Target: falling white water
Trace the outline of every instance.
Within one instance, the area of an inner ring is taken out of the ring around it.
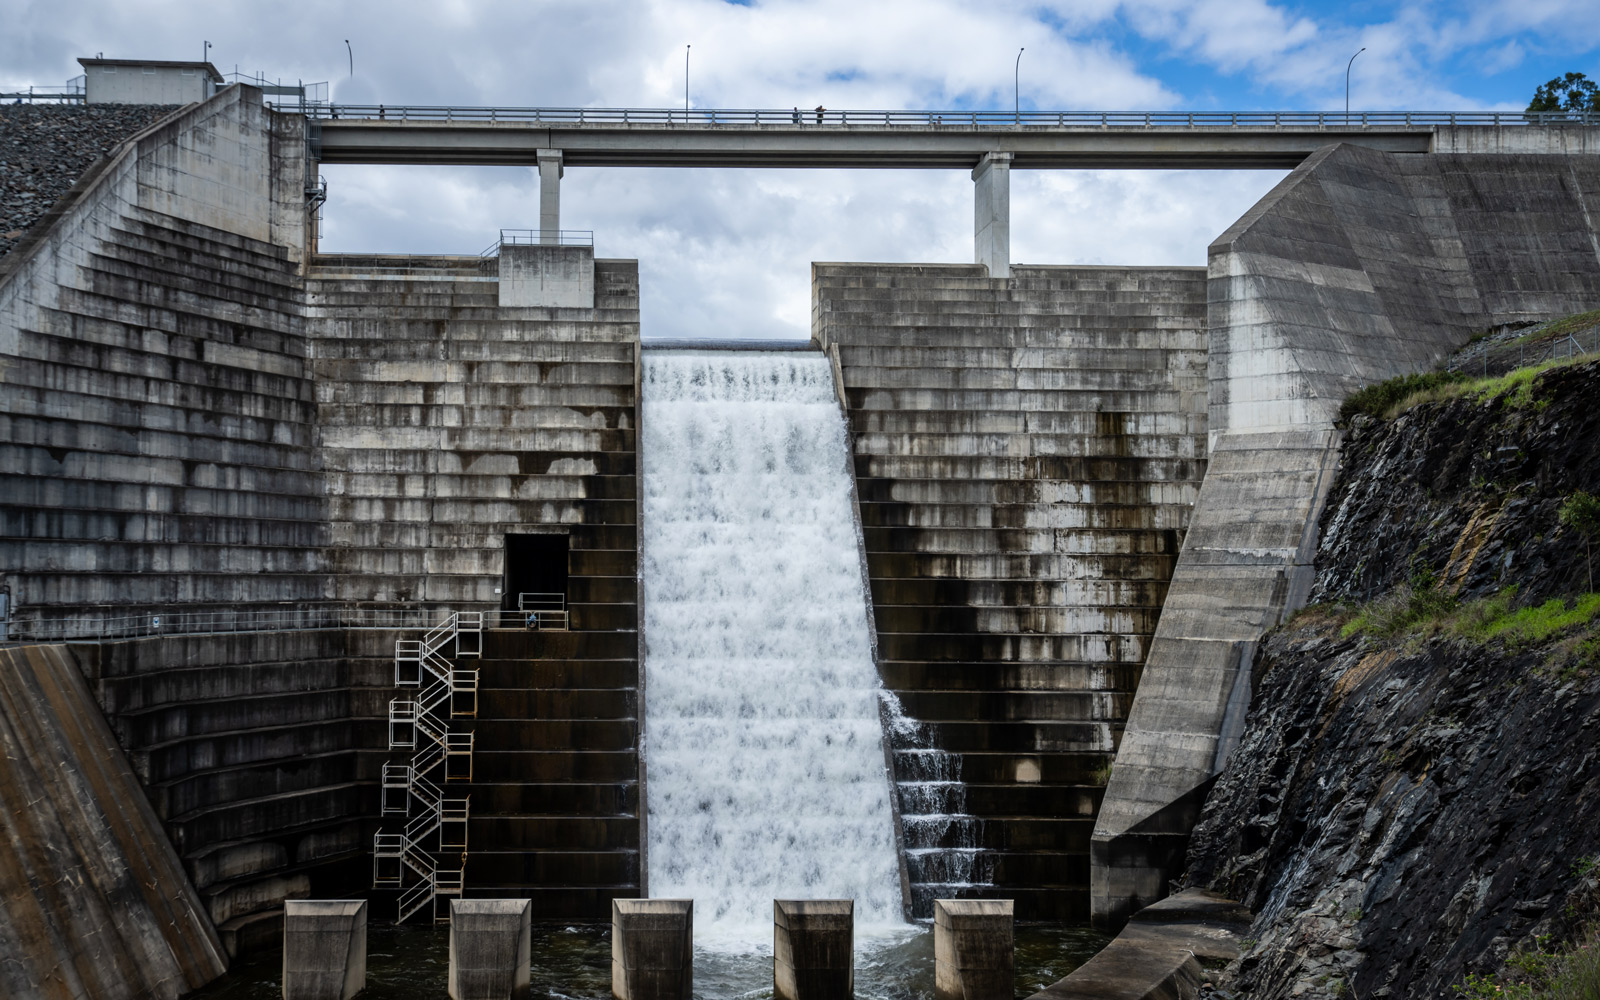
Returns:
[[[813,352],[653,351],[645,353],[642,396],[642,581],[645,612],[649,894],[694,899],[696,940],[735,946],[770,945],[774,898],[853,898],[858,934],[903,922],[889,782],[886,776],[874,665],[852,508],[847,436],[825,357]]]

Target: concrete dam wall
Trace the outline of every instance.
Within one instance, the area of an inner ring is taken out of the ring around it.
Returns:
[[[1425,365],[1479,328],[1590,307],[1600,300],[1599,178],[1592,157],[1497,153],[1393,155],[1340,147],[1317,154],[1212,246],[1209,268],[1018,267],[1004,280],[975,265],[816,264],[815,325],[847,412],[879,675],[911,724],[890,743],[911,905],[962,895],[1013,898],[1023,919],[1117,916],[1160,894],[1247,701],[1252,643],[1305,593],[1317,506],[1338,459],[1332,414],[1351,387]],[[339,609],[341,613],[513,608],[522,592],[563,594],[570,632],[490,631],[480,666],[466,878],[470,894],[530,896],[541,916],[596,917],[644,888],[638,577],[639,290],[634,262],[593,260],[592,305],[517,306],[492,259],[315,255],[308,239],[307,166],[300,120],[263,111],[249,88],[231,88],[148,129],[87,175],[0,268],[0,567],[15,636],[72,617],[79,635],[134,612],[143,633],[168,609]],[[341,628],[206,638],[157,635],[73,650],[192,886],[199,921],[236,946],[271,934],[283,898],[359,889],[375,826],[394,632]]]

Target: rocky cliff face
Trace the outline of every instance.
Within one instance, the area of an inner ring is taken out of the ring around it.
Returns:
[[[1188,882],[1230,894],[1256,910],[1252,944],[1224,977],[1223,989],[1255,996],[1441,996],[1469,972],[1490,972],[1534,935],[1568,933],[1587,916],[1595,891],[1592,862],[1600,852],[1600,690],[1595,621],[1522,643],[1458,635],[1436,618],[1392,636],[1345,635],[1351,602],[1386,596],[1393,606],[1412,590],[1432,596],[1434,608],[1519,586],[1516,604],[1589,590],[1584,543],[1558,522],[1557,507],[1574,489],[1600,490],[1600,363],[1545,373],[1518,406],[1506,398],[1429,403],[1389,423],[1358,418],[1346,443],[1343,469],[1324,519],[1316,605],[1263,641],[1254,669],[1253,705],[1246,734],[1212,792],[1191,843]]]

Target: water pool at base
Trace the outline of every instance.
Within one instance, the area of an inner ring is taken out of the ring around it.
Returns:
[[[368,983],[358,1000],[441,1000],[447,996],[449,928],[395,926],[375,923],[368,927]],[[532,947],[532,997],[605,1000],[611,996],[610,925],[534,925]],[[931,1000],[933,993],[933,937],[931,925],[908,929],[898,940],[857,940],[855,994],[861,1000]],[[1015,929],[1016,996],[1025,998],[1074,970],[1110,939],[1086,927],[1020,924]],[[764,954],[735,954],[696,950],[694,976],[696,1000],[766,1000],[773,995],[770,947]],[[233,971],[219,981],[189,995],[184,1000],[278,1000],[281,996],[281,954],[263,953],[235,962]]]

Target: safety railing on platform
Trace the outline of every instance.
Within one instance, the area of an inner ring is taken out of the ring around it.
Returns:
[[[440,910],[439,902],[461,894],[463,888],[470,796],[448,796],[443,789],[451,782],[472,781],[474,733],[452,730],[453,718],[476,716],[477,670],[454,665],[450,659],[482,656],[484,616],[482,612],[456,612],[426,631],[420,639],[397,639],[395,651],[395,686],[417,688],[414,698],[397,697],[389,703],[389,749],[411,751],[410,762],[383,764],[380,794],[380,816],[403,815],[406,821],[402,833],[383,831],[374,836],[373,887],[401,889],[396,918],[402,922],[431,905],[434,921],[448,921],[448,910]],[[442,864],[439,856],[458,853],[460,862],[454,869]]]
[[[104,612],[49,618],[41,609],[18,607],[9,623],[10,634],[0,639],[42,641],[131,638],[144,636],[338,628],[381,629],[412,629],[432,627],[442,613],[439,609],[421,608],[374,609],[331,604],[322,606],[209,608],[194,610],[179,608],[149,610],[136,614],[118,613],[121,609],[109,606]]]
[[[592,230],[550,230],[528,229],[501,229],[499,239],[483,251],[479,256],[486,257],[498,256],[504,246],[544,245],[592,247],[594,243],[594,234]]]
[[[1432,129],[1442,126],[1600,125],[1600,112],[1392,111],[1347,112],[1287,111],[1193,112],[994,110],[945,111],[925,110],[737,109],[688,109],[480,107],[365,104],[331,104],[307,108],[307,116],[328,120],[433,121],[472,123],[529,122],[572,125],[670,127],[837,127],[931,129],[989,129],[1008,126],[1031,128],[1324,128]]]
[[[522,592],[517,595],[517,610],[521,617],[520,624],[514,624],[510,627],[523,627],[533,630],[550,630],[565,631],[569,629],[570,620],[564,593],[539,592]]]

